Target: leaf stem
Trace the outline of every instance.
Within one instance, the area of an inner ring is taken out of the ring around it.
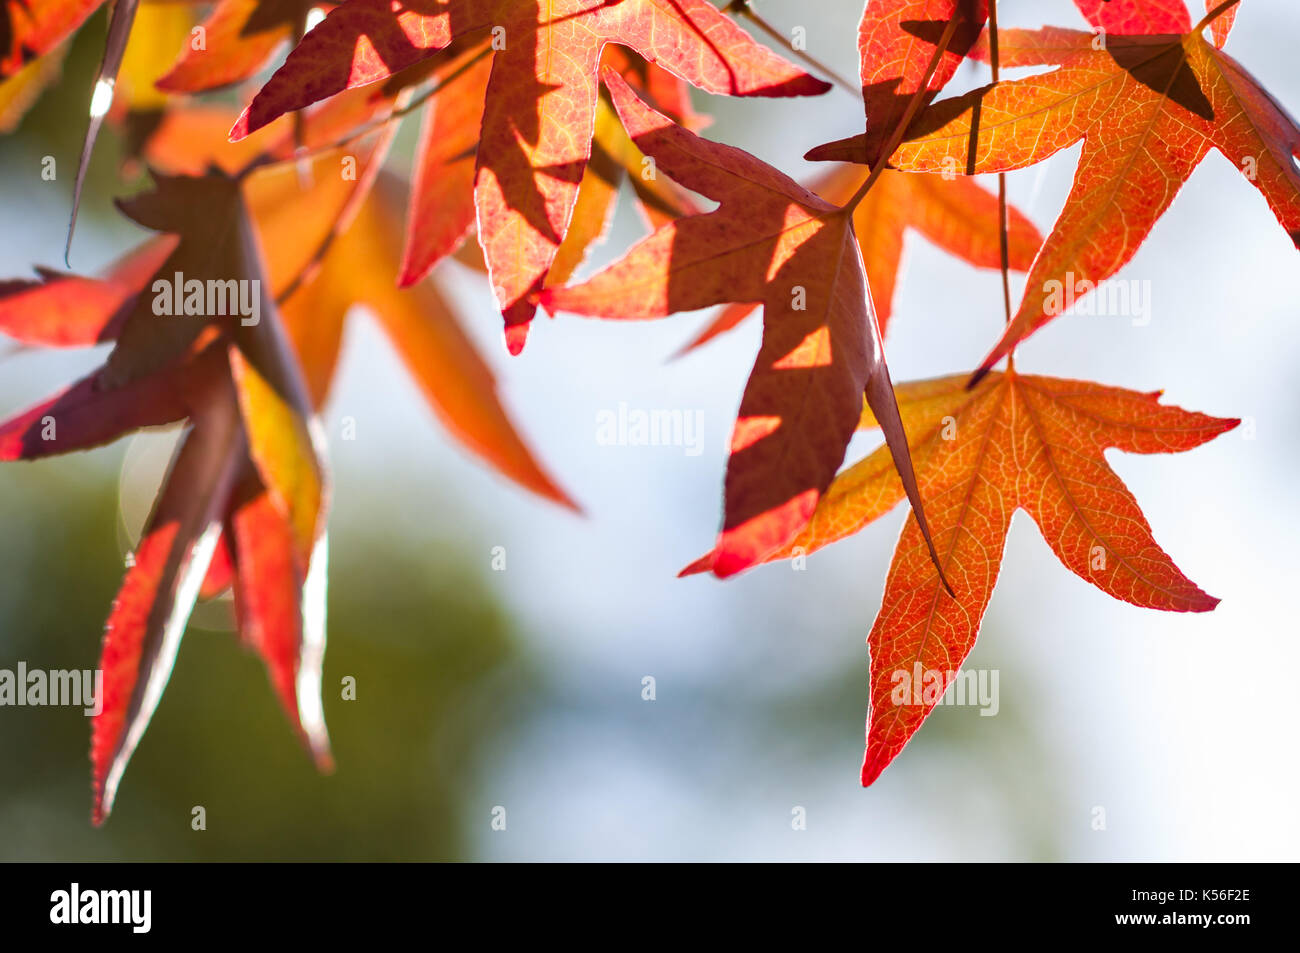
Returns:
[[[1200,35],[1203,31],[1207,27],[1230,9],[1238,4],[1241,0],[1226,0],[1212,10],[1208,12],[1202,20],[1198,22],[1193,29],[1193,33]]]
[[[732,0],[723,11],[738,14],[748,20],[761,31],[787,48],[791,54],[827,77],[834,83],[853,95],[859,95],[861,91],[859,86],[849,81],[805,51],[796,49],[787,37],[752,9],[752,0]]]
[[[1009,326],[1012,320],[1012,304],[1009,271],[1009,234],[1006,172],[999,172],[998,177],[998,214],[1000,253],[1000,263],[1005,319],[1005,323]],[[991,0],[989,7],[989,42],[992,79],[995,84],[1000,81],[1000,57],[998,35],[997,0]],[[1008,369],[1014,369],[1014,348],[1008,357]]]
[[[464,75],[492,51],[490,47],[485,46],[482,50],[408,102],[394,108],[381,118],[362,124],[341,138],[331,142],[304,149],[297,149],[290,155],[282,159],[274,159],[264,156],[253,162],[259,168],[287,163],[295,163],[345,147],[363,137],[411,114],[456,80]]]

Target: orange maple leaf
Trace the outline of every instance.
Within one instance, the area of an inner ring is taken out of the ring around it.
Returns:
[[[1188,451],[1239,425],[1237,420],[1216,418],[1160,404],[1160,393],[1143,393],[1092,383],[1026,375],[1012,371],[992,373],[970,390],[965,374],[899,385],[898,398],[940,561],[955,597],[946,594],[915,520],[907,520],[888,575],[881,608],[867,642],[871,652],[870,709],[862,784],[872,783],[918,730],[972,648],[998,576],[1009,525],[1016,510],[1026,510],[1064,566],[1105,593],[1135,605],[1171,611],[1208,612],[1219,603],[1186,578],[1157,543],[1136,500],[1105,461],[1107,449],[1146,454]],[[805,530],[767,561],[805,555],[852,534],[890,511],[905,495],[886,448],[881,448],[837,476]],[[934,692],[897,701],[898,672],[911,679],[917,665],[934,679]],[[872,414],[865,413],[861,429],[878,426]]]
[[[264,66],[279,47],[304,33],[310,11],[315,7],[329,7],[331,0],[220,0],[202,23],[204,43],[187,45],[169,71],[156,81],[158,88],[166,92],[195,93],[218,88],[246,80]]]
[[[1019,341],[1060,314],[1063,287],[1084,295],[1129,262],[1185,181],[1213,147],[1221,151],[1259,189],[1294,242],[1300,246],[1300,128],[1236,61],[1209,43],[1196,31],[1178,35],[1107,35],[1103,43],[1087,32],[1048,27],[1038,31],[1003,30],[1000,43],[1003,66],[1059,65],[1054,72],[999,83],[933,105],[914,122],[890,162],[899,169],[917,171],[1005,172],[1035,164],[1083,139],[1084,145],[1071,193],[1030,272],[1023,301],[999,342],[981,364],[979,373],[985,373]],[[814,149],[809,158],[864,160],[864,141],[859,137]]]
[[[951,79],[988,19],[988,0],[873,0],[864,5],[857,36],[862,92],[866,116],[866,131],[862,138],[863,162],[873,167],[888,156],[882,154],[889,148],[891,137],[912,106],[913,97],[921,93],[920,104],[928,103]],[[950,38],[933,70],[927,65],[935,46],[947,26],[951,24]]]
[[[43,0],[37,4],[26,0],[7,0],[0,11],[0,77],[10,77],[21,71],[26,64],[50,51],[80,26],[105,0]]]

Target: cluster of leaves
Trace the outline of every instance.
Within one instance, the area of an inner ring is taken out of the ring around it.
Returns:
[[[1046,290],[1071,275],[1095,285],[1125,265],[1211,147],[1240,165],[1300,246],[1300,128],[1223,48],[1239,0],[1213,0],[1195,25],[1183,0],[1075,0],[1093,30],[999,30],[989,0],[866,0],[857,33],[865,123],[853,137],[813,148],[807,158],[841,163],[806,186],[740,149],[703,139],[687,86],[730,96],[815,96],[830,91],[814,61],[758,44],[737,20],[774,32],[741,0],[720,7],[701,0],[218,0],[197,27],[190,5],[116,0],[82,162],[103,120],[118,124],[155,185],[117,204],[129,218],[158,233],[95,279],[53,270],[0,286],[0,330],[30,346],[114,344],[102,369],[0,426],[3,459],[29,459],[98,445],[140,428],[186,421],[185,433],[109,619],[104,639],[105,704],[93,727],[94,819],[101,820],[163,690],[193,603],[233,588],[241,638],[265,659],[272,683],[318,764],[330,763],[321,703],[328,480],[317,412],[330,388],[346,312],[357,302],[375,312],[434,408],[459,441],[518,483],[562,505],[573,505],[535,460],[500,405],[492,376],[437,289],[435,267],[451,255],[485,273],[497,301],[508,350],[520,354],[537,310],[637,321],[725,305],[688,351],[762,310],[763,339],[734,424],[717,545],[685,570],[725,577],[847,537],[906,498],[912,503],[871,635],[871,702],[862,782],[868,785],[903,748],[938,699],[901,707],[891,699],[894,672],[920,665],[949,679],[971,649],[995,583],[1011,514],[1025,508],[1066,567],[1119,600],[1171,611],[1207,611],[1217,603],[1178,571],[1102,454],[1108,447],[1143,453],[1188,451],[1237,423],[1161,405],[1158,394],[1018,373],[1013,346],[1057,315]],[[1028,273],[1025,294],[976,373],[893,386],[883,352],[904,233],[911,228],[977,267]],[[0,31],[0,122],[11,126],[56,70],[64,42],[102,0],[6,0]],[[1073,192],[1045,240],[1028,219],[966,176],[1023,169],[1083,140]],[[155,314],[149,289],[179,272],[194,280],[258,280],[265,293],[260,323],[213,313],[182,321]],[[652,232],[614,263],[577,284],[571,277],[604,232],[624,181]],[[398,121],[420,109],[425,115],[409,190],[383,168]],[[194,96],[257,80],[287,43],[293,49],[238,113]],[[937,98],[965,58],[991,62],[995,81],[961,96]],[[881,449],[841,472],[853,433],[878,427]],[[1001,80],[1001,67],[1051,67],[1028,78]]]

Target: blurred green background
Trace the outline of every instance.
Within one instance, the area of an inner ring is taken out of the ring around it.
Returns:
[[[324,701],[340,771],[319,777],[298,745],[270,688],[260,660],[238,646],[234,633],[190,627],[162,705],[129,769],[116,810],[106,828],[94,832],[88,825],[88,721],[77,708],[6,708],[0,732],[0,758],[7,767],[0,782],[0,858],[7,860],[144,859],[376,860],[466,858],[462,796],[473,752],[490,743],[502,727],[483,692],[525,693],[530,685],[508,620],[481,582],[401,541],[356,528],[336,550]],[[76,669],[94,667],[98,632],[120,579],[122,555],[117,539],[117,495],[110,473],[98,468],[77,476],[61,461],[8,469],[3,476],[0,517],[6,529],[0,597],[5,622],[4,665],[23,658],[33,667]],[[207,830],[190,831],[191,808],[199,804],[207,811]],[[356,700],[343,701],[340,686],[345,675],[356,679]]]

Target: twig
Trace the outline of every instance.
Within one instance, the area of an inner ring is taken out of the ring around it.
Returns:
[[[1238,4],[1241,0],[1226,0],[1208,13],[1193,29],[1193,33],[1200,35],[1204,29],[1230,9]]]
[[[467,72],[492,51],[486,45],[480,52],[410,101],[395,107],[382,117],[359,126],[338,140],[304,149],[295,150],[293,154],[281,159],[264,156],[255,161],[259,168],[286,163],[294,163],[345,147],[369,134],[409,115]]]
[[[751,22],[760,30],[787,48],[793,56],[829,78],[834,83],[855,96],[859,95],[861,90],[859,85],[851,82],[806,52],[795,48],[789,39],[752,9],[752,0],[731,0],[724,11],[738,14]]]
[[[1005,315],[1005,323],[1009,326],[1012,320],[1012,304],[1009,271],[1009,232],[1006,172],[998,172],[998,205],[1000,252],[1000,263]],[[1000,60],[998,36],[997,0],[992,0],[989,5],[989,37],[992,78],[995,85],[1000,79]],[[1008,356],[1008,369],[1014,369],[1014,349]]]

